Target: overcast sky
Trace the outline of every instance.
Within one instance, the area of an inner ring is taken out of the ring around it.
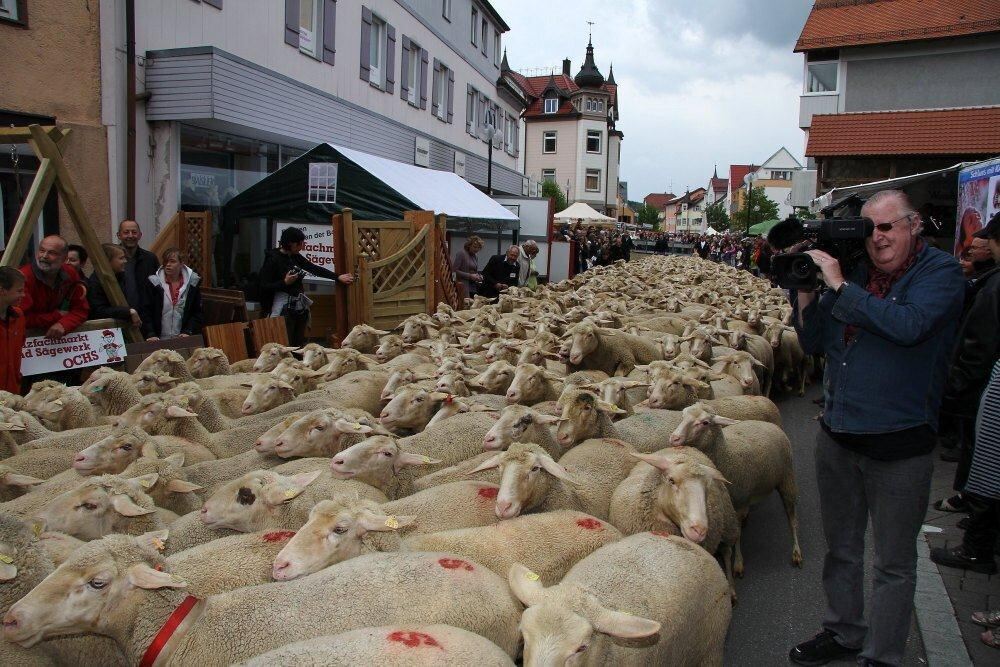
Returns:
[[[715,163],[725,178],[730,163],[760,163],[783,145],[802,162],[805,138],[798,126],[799,95],[802,87],[802,55],[791,52],[812,4],[811,0],[771,0],[755,3],[733,0],[496,0],[494,5],[512,29],[504,36],[510,65],[514,69],[561,67],[562,58],[570,57],[574,76],[584,60],[589,20],[594,21],[593,36],[597,66],[606,77],[612,61],[620,98],[619,130],[624,132],[620,178],[629,182],[629,199],[640,200],[649,192],[683,191],[708,184]]]

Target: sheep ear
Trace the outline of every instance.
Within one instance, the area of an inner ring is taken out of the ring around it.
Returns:
[[[561,480],[574,486],[580,486],[581,482],[570,476],[564,467],[546,455],[538,457],[538,462],[546,472]]]
[[[7,422],[2,422],[0,425],[0,431],[22,431],[26,430],[26,426],[11,423]]]
[[[447,393],[434,391],[429,393],[429,398],[434,401],[441,401],[446,400],[451,395]]]
[[[735,420],[717,415],[712,416],[712,422],[715,424],[724,426],[728,425],[732,425],[740,423],[739,420]]]
[[[416,521],[416,516],[401,516],[377,514],[370,512],[363,512],[358,519],[358,525],[366,531],[377,532],[385,532],[394,531],[412,524]]]
[[[369,434],[374,430],[371,427],[366,425],[340,418],[335,421],[334,425],[337,430],[342,433],[350,433]]]
[[[673,460],[661,455],[640,453],[634,452],[629,452],[630,455],[664,472],[669,472],[669,471],[673,464]]]
[[[178,381],[178,379],[170,376],[157,376],[156,383],[160,385],[167,385]]]
[[[45,480],[32,477],[31,476],[8,472],[7,474],[0,476],[0,483],[6,486],[22,488],[32,486],[43,483]]]
[[[513,563],[509,568],[507,577],[510,588],[514,595],[527,607],[540,603],[545,590],[538,575],[520,563]]]
[[[430,457],[409,452],[400,452],[397,457],[395,467],[398,469],[409,466],[429,465],[440,464],[442,460],[430,458]]]
[[[255,385],[251,382],[244,381],[239,383],[239,386],[251,388]]]
[[[142,457],[153,459],[157,459],[158,455],[155,446],[152,441],[146,441],[141,447],[140,453]]]
[[[142,491],[147,491],[155,485],[159,479],[159,474],[154,472],[136,477],[131,479],[130,482],[137,484]]]
[[[555,424],[561,421],[561,417],[553,415],[547,415],[535,412],[532,413],[532,418],[535,424],[544,425],[548,425]]]
[[[140,516],[154,513],[156,509],[147,509],[140,506],[133,501],[128,495],[122,494],[114,494],[111,498],[112,506],[114,510],[123,516],[130,517]]]
[[[596,401],[596,406],[598,410],[604,412],[612,414],[625,414],[627,412],[610,403],[600,400]]]
[[[18,570],[15,565],[2,562],[0,562],[0,581],[8,581],[12,580],[17,576]]]
[[[305,489],[310,484],[322,474],[322,469],[308,473],[302,473],[297,475],[286,477],[282,476],[276,482],[268,484],[264,496],[266,502],[270,505],[275,506],[291,500],[300,495]]]
[[[136,537],[136,540],[142,545],[150,547],[159,552],[163,551],[165,547],[165,543],[169,534],[169,530],[163,529],[164,530],[151,531],[143,534]]]
[[[470,476],[474,474],[495,468],[500,466],[502,462],[503,452],[495,455],[484,461],[479,465],[467,473],[466,477]]]
[[[172,467],[176,467],[178,468],[183,467],[185,456],[184,452],[178,452],[165,458],[163,461]],[[156,458],[154,450],[154,456],[148,458]],[[143,455],[144,457],[146,455],[144,450]]]
[[[617,611],[602,608],[597,617],[592,620],[595,629],[605,634],[624,639],[635,639],[652,636],[660,631],[661,624],[655,621]]]
[[[196,484],[184,480],[174,479],[168,483],[167,487],[168,491],[175,493],[187,493],[196,491],[202,489],[202,487]]]
[[[166,414],[168,418],[174,418],[197,417],[198,415],[179,406],[175,405],[169,405],[166,410]]]
[[[709,477],[725,484],[731,484],[716,467],[698,463],[700,470]]]
[[[136,587],[146,589],[179,588],[184,588],[188,583],[173,574],[156,570],[145,563],[140,563],[130,567],[127,572],[127,578],[130,584]]]

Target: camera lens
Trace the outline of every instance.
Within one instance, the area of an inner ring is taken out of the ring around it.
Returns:
[[[815,265],[810,258],[797,258],[790,264],[789,271],[790,275],[791,275],[798,279],[806,279],[812,276]]]

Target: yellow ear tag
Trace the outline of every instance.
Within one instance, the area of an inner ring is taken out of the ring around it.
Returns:
[[[43,526],[39,523],[33,523],[32,528],[33,532],[36,537],[40,536],[43,531]]]
[[[392,529],[397,529],[400,525],[398,520],[393,516],[389,516],[385,522],[385,526]]]
[[[6,554],[0,554],[0,562],[1,562],[5,564],[12,564],[14,559],[10,556]]]
[[[361,424],[357,423],[354,423],[353,426],[354,430],[358,431],[362,428]]]
[[[152,483],[147,479],[142,479],[144,480],[140,480],[140,485],[145,488],[149,489],[152,485]]]
[[[430,457],[426,456],[422,456],[421,458],[423,463],[428,464],[432,461],[431,460]]]
[[[295,497],[299,493],[295,490],[293,489],[289,489],[285,491],[284,496],[286,500],[289,500]]]
[[[154,538],[152,541],[153,546],[159,551],[163,551],[165,547],[164,541],[160,538]]]
[[[525,573],[525,578],[531,581],[536,581],[540,579],[539,575],[531,571],[529,571]]]

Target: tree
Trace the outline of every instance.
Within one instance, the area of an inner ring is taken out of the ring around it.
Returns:
[[[749,208],[745,197],[743,202],[738,211],[733,213],[731,226],[733,230],[742,232],[754,225],[764,221],[778,218],[778,204],[767,197],[763,187],[753,187],[749,197]]]
[[[705,211],[708,225],[718,231],[727,231],[730,227],[730,219],[725,208],[724,202],[720,201],[708,206]]]
[[[646,204],[644,204],[636,210],[637,225],[642,226],[647,226],[657,230],[659,229],[659,210]]]
[[[554,198],[555,212],[559,212],[567,208],[567,203],[565,195],[558,185],[553,181],[547,179],[543,181],[541,195],[545,198]]]
[[[794,213],[797,218],[801,220],[813,220],[817,219],[816,214],[811,211],[808,207],[796,207]]]

